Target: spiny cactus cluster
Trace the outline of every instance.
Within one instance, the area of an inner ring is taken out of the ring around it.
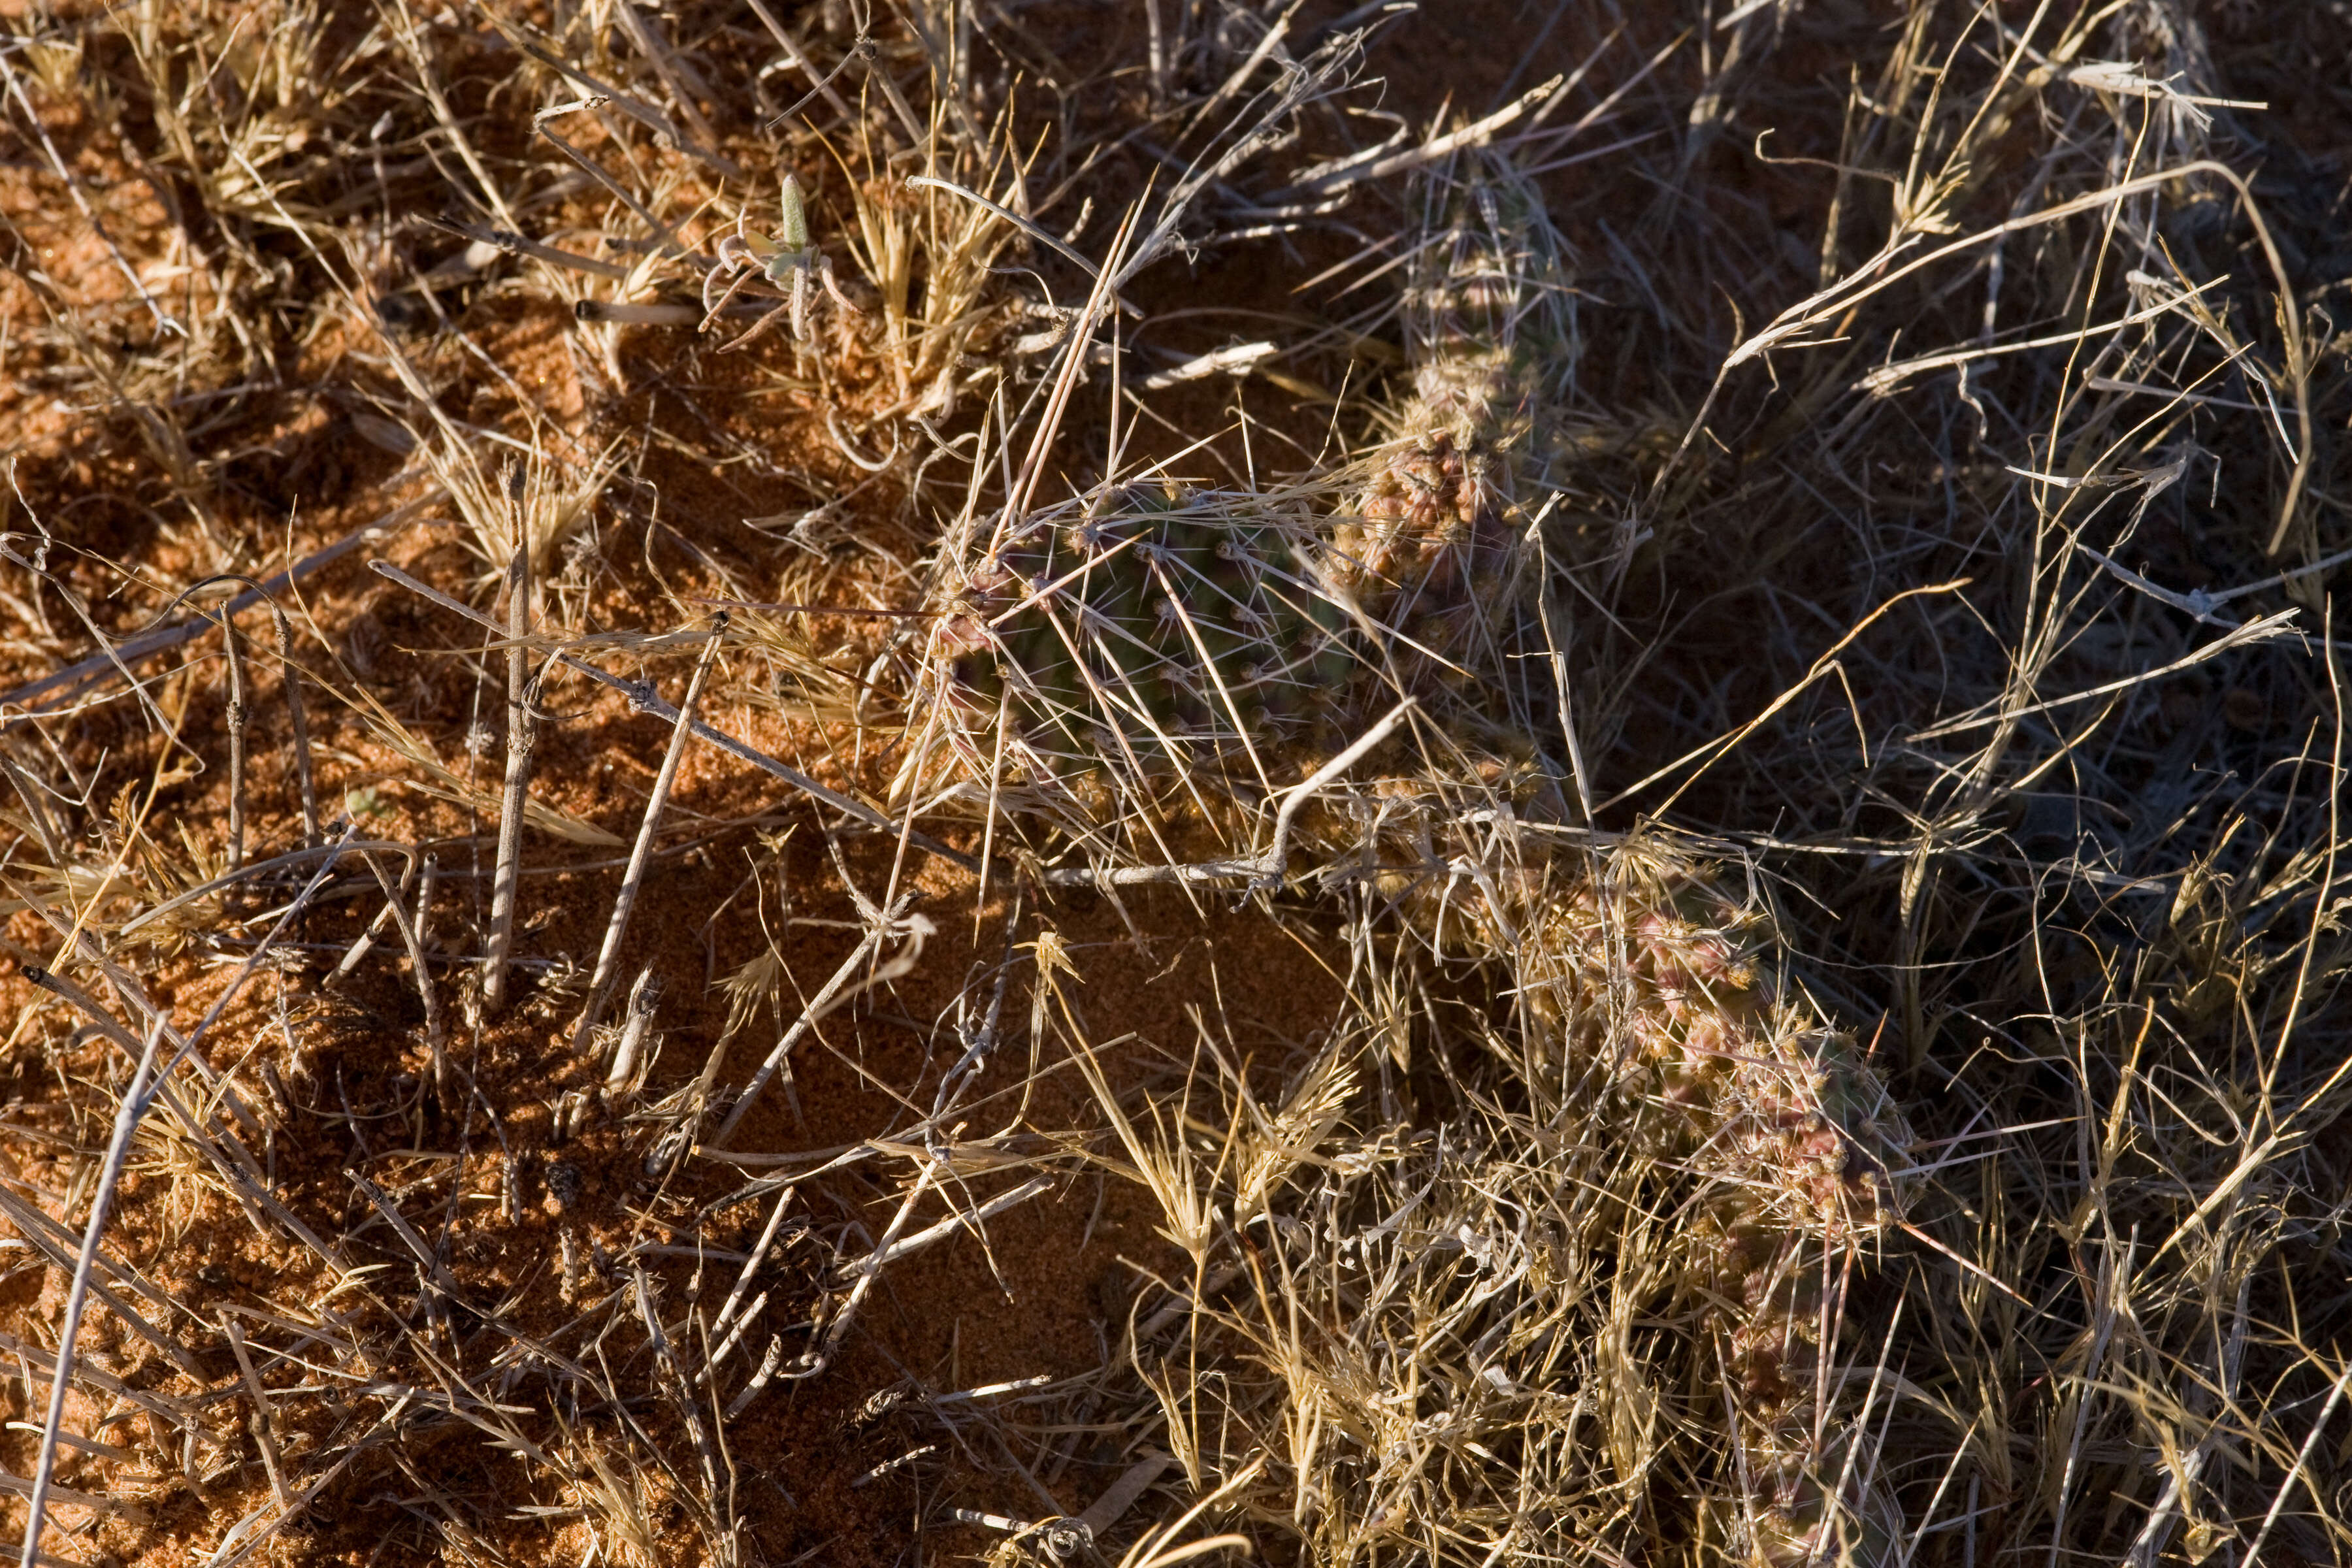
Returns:
[[[1879,1512],[1867,1497],[1830,1498],[1822,1479],[1834,1479],[1815,1402],[1824,1327],[1858,1249],[1890,1227],[1901,1206],[1895,1176],[1910,1136],[1864,1050],[1778,987],[1764,961],[1776,936],[1769,921],[1701,866],[1655,840],[1631,843],[1563,889],[1528,870],[1485,879],[1487,891],[1456,904],[1457,935],[1510,963],[1536,1026],[1559,1045],[1566,1072],[1594,1072],[1626,1110],[1612,1121],[1637,1149],[1695,1184],[1676,1230],[1685,1255],[1682,1290],[1720,1347],[1724,1389],[1741,1438],[1741,1527],[1757,1559],[1781,1568],[1838,1554]]]
[[[1341,613],[1319,583],[1294,524],[1268,515],[1260,499],[1163,486],[1127,486],[1094,498],[1073,516],[1030,519],[951,581],[931,638],[932,681],[962,750],[978,764],[1001,724],[1013,760],[1034,776],[1058,776],[1101,764],[1135,773],[1169,760],[1181,764],[1235,749],[1272,758],[1328,720],[1330,697],[1349,669]]]
[[[1351,733],[1405,690],[1471,688],[1507,671],[1510,627],[1533,584],[1518,494],[1547,424],[1551,385],[1571,360],[1560,247],[1533,192],[1499,163],[1433,187],[1444,239],[1423,247],[1403,309],[1413,389],[1392,420],[1397,436],[1372,457],[1360,493],[1335,507],[1330,488],[1307,486],[1287,501],[1260,494],[1137,484],[1108,488],[1070,510],[1021,520],[943,573],[925,674],[968,765],[991,777],[1006,760],[1028,778],[1069,778],[1101,765],[1131,774],[1244,750],[1268,778],[1318,750],[1297,743]]]
[[[1292,772],[1405,691],[1499,767],[1513,743],[1541,750],[1540,704],[1524,701],[1537,577],[1536,512],[1575,350],[1563,247],[1530,187],[1496,162],[1436,180],[1405,310],[1412,390],[1390,420],[1391,436],[1349,478],[1275,496],[1128,485],[1013,525],[944,574],[925,668],[951,739],[977,775],[1004,783],[1150,773],[1246,752],[1261,777]],[[1639,1268],[1646,1312],[1690,1330],[1671,1362],[1687,1370],[1691,1408],[1729,1420],[1734,1444],[1706,1511],[1754,1562],[1788,1568],[1869,1545],[1877,1492],[1837,1479],[1842,1429],[1820,1394],[1851,1266],[1900,1207],[1891,1171],[1909,1140],[1862,1050],[1778,986],[1766,958],[1778,935],[1748,902],[1662,839],[1643,838],[1599,855],[1517,860],[1471,841],[1455,771],[1385,756],[1369,818],[1335,806],[1328,823],[1384,893],[1400,925],[1451,956],[1475,959],[1519,1000],[1534,1077],[1507,1087],[1528,1138],[1566,1148],[1600,1132],[1614,1163],[1584,1189],[1593,1205],[1668,1215]],[[1414,1335],[1443,1320],[1484,1345],[1499,1284],[1435,1263],[1391,1219],[1370,1233],[1391,1237]],[[1352,1205],[1403,1216],[1402,1194],[1435,1187],[1417,1152],[1402,1165],[1350,1154],[1380,1193],[1326,1192],[1307,1235]],[[1468,1183],[1511,1190],[1528,1170],[1520,1152],[1487,1147],[1472,1117],[1441,1134],[1439,1164]],[[1361,1391],[1367,1431],[1387,1419],[1388,1372],[1360,1362],[1369,1346],[1339,1331],[1319,1378]],[[1525,1259],[1522,1313],[1570,1321],[1584,1292]],[[1478,1374],[1491,1392],[1541,1406],[1549,1371],[1504,1372],[1498,1361]],[[1496,778],[1475,775],[1486,798],[1517,812]],[[1529,1213],[1560,1200],[1528,1190]]]
[[[1839,1314],[1837,1294],[1862,1246],[1889,1227],[1898,1203],[1888,1172],[1909,1138],[1863,1051],[1777,987],[1764,959],[1778,935],[1705,868],[1652,838],[1597,857],[1493,868],[1440,890],[1425,882],[1399,901],[1407,924],[1502,968],[1559,1071],[1599,1085],[1610,1133],[1677,1184],[1678,1312],[1715,1343],[1696,1359],[1700,1401],[1731,1410],[1738,1453],[1722,1503],[1751,1558],[1781,1568],[1859,1548],[1883,1511],[1868,1487],[1836,1496],[1835,1427],[1818,1408],[1818,1374]],[[1353,514],[1335,521],[1330,577],[1393,637],[1387,665],[1415,689],[1495,706],[1484,687],[1507,668],[1535,586],[1530,507],[1552,458],[1564,378],[1576,363],[1564,245],[1545,221],[1539,199],[1505,163],[1492,160],[1433,191],[1432,217],[1405,308],[1414,384]],[[1430,845],[1452,836],[1442,821],[1390,826],[1419,842],[1402,858],[1431,865]],[[1474,852],[1444,858],[1455,872],[1479,861]]]
[[[1549,226],[1538,195],[1505,164],[1495,161],[1431,189],[1433,238],[1417,254],[1403,310],[1413,391],[1393,416],[1395,437],[1378,453],[1356,510],[1335,519],[1331,537],[1332,575],[1368,614],[1393,629],[1401,650],[1451,665],[1457,678],[1488,664],[1531,584],[1521,493],[1538,478],[1549,437],[1559,381],[1575,363],[1563,242]]]
[[[1880,1160],[1897,1132],[1885,1091],[1851,1038],[1821,1027],[1804,1005],[1780,994],[1762,963],[1776,934],[1768,917],[1733,897],[1709,870],[1653,840],[1620,848],[1602,875],[1532,910],[1526,942],[1560,967],[1557,977],[1529,993],[1539,1009],[1556,1014],[1570,1060],[1608,1061],[1618,1086],[1660,1107],[1680,1141],[1704,1146],[1703,1167],[1749,1191],[1748,1202],[1767,1205],[1779,1222],[1835,1242],[1876,1226],[1884,1196]]]

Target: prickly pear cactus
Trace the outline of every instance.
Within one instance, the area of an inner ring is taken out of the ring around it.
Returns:
[[[1562,248],[1534,191],[1500,163],[1482,162],[1465,176],[1432,183],[1427,219],[1438,235],[1421,247],[1403,307],[1413,389],[1391,420],[1396,434],[1356,469],[1352,493],[1326,478],[1285,495],[1133,485],[1109,488],[1062,512],[1023,519],[943,572],[923,682],[963,763],[982,778],[1070,781],[1105,767],[1133,779],[1223,755],[1244,754],[1263,784],[1316,759],[1408,693],[1451,692],[1465,713],[1485,707],[1480,682],[1521,681],[1513,636],[1533,582],[1519,491],[1535,479],[1557,388],[1574,361]]]
[[[1376,452],[1357,507],[1333,520],[1331,574],[1368,614],[1394,629],[1401,646],[1454,665],[1457,679],[1493,658],[1532,584],[1522,498],[1541,476],[1559,389],[1577,361],[1565,244],[1549,224],[1538,195],[1505,163],[1483,161],[1461,177],[1432,184],[1426,195],[1432,235],[1417,254],[1403,309],[1412,391],[1393,417],[1394,437]]]
[[[1324,722],[1349,666],[1340,611],[1318,582],[1296,523],[1269,514],[1260,498],[1156,486],[1112,489],[1069,516],[1030,519],[950,582],[931,640],[931,686],[969,762],[988,766],[1000,736],[1011,761],[1034,780],[1107,766],[1134,775],[1244,752],[1265,768]]]
[[[1741,1496],[1721,1500],[1755,1560],[1780,1568],[1837,1556],[1841,1543],[1869,1563],[1866,1537],[1885,1510],[1880,1498],[1828,1496],[1820,1479],[1840,1472],[1822,1445],[1837,1428],[1816,1418],[1825,1299],[1838,1290],[1861,1249],[1892,1227],[1903,1197],[1895,1176],[1911,1137],[1864,1049],[1777,986],[1766,963],[1778,937],[1769,921],[1705,868],[1654,839],[1622,846],[1597,868],[1554,888],[1531,870],[1486,879],[1487,890],[1454,903],[1453,943],[1509,961],[1536,1026],[1556,1041],[1569,1073],[1596,1072],[1621,1107],[1620,1133],[1638,1152],[1696,1184],[1679,1228],[1685,1295],[1719,1346],[1723,1389],[1700,1395],[1731,1409],[1739,1443]]]

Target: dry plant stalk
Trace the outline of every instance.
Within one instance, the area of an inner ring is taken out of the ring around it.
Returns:
[[[495,1016],[505,1004],[513,938],[524,823],[536,727],[530,674],[531,584],[530,540],[519,531],[507,577],[509,645],[506,660],[506,752],[504,794],[500,813],[488,940],[484,960],[481,1002],[485,1016]]]
[[[709,631],[673,721],[669,742],[641,819],[641,825],[604,933],[587,998],[573,1030],[572,1048],[576,1055],[585,1053],[619,974],[618,953],[643,884],[653,843],[693,731],[694,713],[723,643],[729,616],[723,611],[713,617]]]

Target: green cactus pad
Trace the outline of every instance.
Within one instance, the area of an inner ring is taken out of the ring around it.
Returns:
[[[1328,721],[1330,698],[1349,670],[1341,613],[1325,591],[1291,524],[1261,516],[1255,499],[1160,487],[1120,487],[1069,519],[1035,518],[1010,531],[953,581],[931,645],[935,692],[968,749],[1004,724],[1014,752],[1034,775],[1103,765],[1140,771],[1167,761],[1194,762],[1234,749],[1279,753]]]

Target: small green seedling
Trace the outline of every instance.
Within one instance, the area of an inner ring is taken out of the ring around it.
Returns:
[[[707,313],[700,329],[706,331],[748,282],[758,277],[784,293],[789,308],[769,312],[720,352],[734,352],[745,348],[787,317],[798,341],[810,342],[809,319],[816,281],[842,310],[856,315],[856,310],[838,286],[827,258],[813,244],[802,193],[796,177],[787,173],[782,180],[782,228],[775,241],[750,234],[740,216],[736,233],[724,237],[718,246],[719,262],[706,279],[703,296]],[[722,276],[733,276],[714,304],[712,295]]]

